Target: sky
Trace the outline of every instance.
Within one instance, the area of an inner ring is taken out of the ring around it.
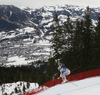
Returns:
[[[88,7],[86,6],[93,7],[100,7],[100,0],[95,0],[97,1],[93,0],[0,0],[0,4],[10,5],[14,5],[21,8],[22,7],[38,8],[39,8],[45,5],[47,6],[62,5],[68,4],[71,5],[85,6]]]

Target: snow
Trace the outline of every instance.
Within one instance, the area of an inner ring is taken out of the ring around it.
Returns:
[[[10,18],[13,12],[11,10],[10,12],[10,16],[9,16]]]
[[[27,65],[29,63],[35,61],[33,60],[28,60],[26,61],[24,57],[13,56],[13,57],[8,58],[8,62],[10,63],[7,64],[6,62],[6,66],[9,65],[11,66],[12,65],[18,66],[19,65]]]
[[[20,31],[16,36],[15,31],[12,31],[14,30],[7,32],[9,33],[2,33],[1,31],[0,36],[1,38],[3,34],[7,34],[1,39],[11,38],[15,38],[13,37],[17,36],[27,33],[25,32],[29,33],[33,32],[35,29],[31,27],[25,27],[27,28],[17,29],[15,30]]]
[[[41,59],[43,60],[43,57],[46,61],[47,60],[50,54],[50,48],[49,48],[51,44],[50,45],[49,39],[50,39],[49,35],[48,37],[44,39],[42,36],[45,34],[41,31],[41,37],[37,35],[36,34],[35,37],[34,35],[35,34],[34,29],[35,28],[29,27],[25,27],[27,28],[17,29],[16,30],[16,31],[10,31],[6,33],[2,31],[0,34],[1,41],[2,40],[7,38],[11,38],[9,39],[16,37],[16,39],[18,35],[18,37],[22,37],[27,34],[24,33],[29,33],[29,36],[31,36],[32,34],[33,38],[33,39],[30,38],[22,39],[19,41],[17,42],[19,43],[8,41],[3,44],[8,45],[10,46],[8,50],[9,51],[10,49],[10,51],[14,48],[16,48],[16,52],[15,49],[14,52],[13,51],[11,52],[14,53],[15,52],[18,54],[13,54],[14,55],[10,54],[12,55],[9,54],[9,57],[5,58],[7,59],[7,62],[3,62],[5,63],[2,65],[7,66],[17,66],[26,65],[32,62],[37,61]],[[27,56],[25,56],[24,52],[26,53],[26,52],[28,53]],[[23,50],[19,52],[20,47],[22,50],[23,48]],[[30,50],[27,52],[28,47]],[[22,55],[17,55],[20,53]],[[34,48],[34,49],[31,48],[35,47]],[[1,44],[0,46],[2,47]],[[29,53],[30,51],[30,55]],[[42,55],[42,59],[41,57]],[[0,64],[2,64],[1,62]],[[17,35],[16,33],[17,32]]]
[[[29,27],[27,27],[23,29],[25,30],[25,31],[29,33],[35,30],[36,29]]]
[[[38,55],[36,56],[43,55],[50,55],[50,53],[34,53],[31,55]]]
[[[36,44],[41,45],[50,45],[49,41],[47,40],[40,40],[38,44],[37,42]]]
[[[47,27],[47,28],[51,26],[52,24],[52,22],[49,22],[48,24],[43,27]],[[47,31],[47,30],[46,29],[46,31]]]
[[[23,34],[27,33],[25,32],[30,33],[35,30],[34,28],[30,27],[25,27],[27,28],[17,29],[16,30],[20,31],[20,34],[23,33],[21,34],[25,33]]]
[[[49,18],[51,19],[43,19],[40,24],[42,25],[43,24],[53,21],[53,18]]]
[[[45,12],[47,13],[42,13],[42,16],[45,17],[52,16],[52,13],[50,12]]]
[[[66,20],[67,16],[65,15],[59,15],[58,18],[61,19],[62,22],[64,23]]]
[[[24,90],[27,92],[39,87],[38,83],[29,83],[29,88],[27,88],[27,82],[21,81],[17,81],[19,82],[10,83],[2,84],[2,86],[0,86],[0,95],[15,95],[19,95],[19,93],[15,93],[15,88],[17,88],[17,90],[20,90],[20,93],[25,93],[23,91],[23,87],[24,85],[26,89]],[[7,94],[4,94],[5,93]],[[12,93],[13,94],[11,94],[11,93]]]
[[[34,95],[100,95],[100,77],[93,77],[91,78],[84,79],[82,80],[69,82],[64,84],[59,84],[44,91]],[[76,85],[71,84],[73,83]],[[79,86],[74,86],[77,85]]]

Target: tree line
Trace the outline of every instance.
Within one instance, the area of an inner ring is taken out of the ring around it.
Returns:
[[[7,67],[0,67],[0,84],[9,83],[17,82],[20,81],[31,82],[34,83],[32,82],[36,83],[39,83],[39,85],[43,84],[45,80],[44,77],[45,79],[45,74],[44,73],[45,69],[45,65],[40,65],[42,66],[38,67],[37,68],[32,65],[28,66],[23,66],[19,67],[21,66],[13,67],[15,66]]]

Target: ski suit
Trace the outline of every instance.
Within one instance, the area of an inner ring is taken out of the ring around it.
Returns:
[[[66,76],[70,74],[70,70],[68,68],[64,67],[63,66],[60,70],[60,78],[61,76],[63,81],[68,79],[65,78],[67,77]]]

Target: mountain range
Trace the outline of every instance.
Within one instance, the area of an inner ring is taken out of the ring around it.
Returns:
[[[40,8],[36,9],[34,9],[27,7],[22,9],[12,5],[0,5],[0,64],[1,66],[22,65],[27,65],[33,62],[41,60],[42,61],[47,61],[50,55],[50,45],[51,45],[50,41],[51,35],[50,36],[51,28],[52,23],[53,25],[53,20],[56,14],[58,15],[58,19],[59,18],[62,25],[66,22],[68,16],[68,14],[73,22],[77,20],[78,19],[83,19],[85,15],[85,13],[86,7],[76,6],[72,5],[58,6],[60,5],[54,6],[44,6]],[[95,25],[98,18],[99,12],[99,8],[90,8],[91,14],[91,18],[94,25]],[[37,66],[35,63],[33,64]]]

